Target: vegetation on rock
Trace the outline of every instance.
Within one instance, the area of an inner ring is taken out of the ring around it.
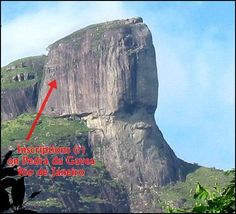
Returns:
[[[33,57],[28,57],[16,60],[5,66],[1,68],[1,88],[2,90],[11,89],[20,89],[29,87],[41,81],[43,70],[43,65],[45,61],[46,57],[47,56],[31,56]],[[32,78],[20,81],[13,80],[15,79],[17,75],[22,75],[27,76],[25,75],[30,75],[33,77]]]

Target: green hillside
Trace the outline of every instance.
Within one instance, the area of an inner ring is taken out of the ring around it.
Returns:
[[[55,117],[42,115],[36,127],[31,139],[31,142],[40,143],[47,143],[56,142],[57,140],[67,136],[71,136],[82,133],[88,132],[89,130],[83,122],[74,120],[70,121],[65,118],[57,118]],[[1,141],[3,147],[13,145],[18,142],[23,142],[37,114],[26,113],[28,114],[23,114],[12,120],[5,121],[1,123]]]
[[[222,170],[218,170],[214,168],[199,167],[196,171],[193,172],[188,174],[185,181],[179,182],[173,185],[169,185],[159,189],[158,194],[158,203],[164,204],[166,202],[170,203],[172,206],[184,208],[193,207],[193,206],[195,202],[193,197],[195,192],[196,187],[198,182],[203,186],[209,188],[207,189],[213,190],[215,185],[216,185],[222,188],[229,184],[229,181],[232,180],[232,175],[230,176],[226,176],[224,171]]]
[[[74,211],[91,213],[95,210],[102,213],[106,211],[113,212],[128,212],[129,208],[128,196],[124,187],[122,184],[112,179],[104,164],[95,158],[95,165],[78,165],[70,166],[66,164],[59,166],[59,168],[70,169],[73,167],[75,169],[85,169],[85,176],[69,176],[67,177],[61,176],[53,178],[49,176],[43,177],[38,177],[34,176],[26,178],[26,195],[29,196],[32,192],[32,190],[43,190],[36,199],[27,203],[27,208],[43,212],[74,212]],[[16,148],[16,144],[26,145],[27,146],[38,145],[43,143],[46,145],[60,145],[73,147],[74,145],[79,143],[87,148],[85,156],[81,155],[77,155],[76,157],[91,157],[92,152],[90,147],[88,144],[88,129],[84,122],[78,119],[47,116],[43,115],[35,129],[30,142],[24,140],[31,126],[36,115],[27,113],[28,114],[23,114],[12,120],[2,122],[1,129],[2,155],[5,154],[9,146]],[[55,155],[47,155],[47,157],[50,161],[48,168],[51,169],[52,166],[51,161]],[[39,166],[30,166],[30,168],[37,170]],[[56,155],[62,158],[66,157],[62,155]],[[37,155],[29,155],[29,157],[34,157]]]
[[[103,163],[97,160],[96,165],[85,168],[88,172],[87,176],[83,177],[59,178],[55,180],[46,177],[42,180],[38,178],[27,178],[36,189],[44,186],[44,190],[38,200],[29,203],[30,207],[42,211],[50,211],[57,212],[61,210],[70,211],[67,207],[69,202],[65,198],[71,197],[71,200],[76,197],[78,201],[73,203],[82,205],[81,211],[89,212],[93,209],[95,203],[98,210],[103,211],[102,205],[109,209],[113,209],[120,203],[127,203],[127,195],[120,183],[111,178]],[[194,195],[196,186],[198,182],[204,186],[213,189],[215,184],[223,188],[231,180],[232,176],[226,176],[223,170],[218,170],[214,168],[199,167],[195,170],[187,175],[186,180],[162,187],[148,187],[149,191],[156,197],[156,202],[160,208],[166,201],[175,207],[192,207],[194,204],[193,194]],[[57,117],[42,115],[29,143],[33,145],[43,144],[72,145],[79,142],[88,148],[87,134],[90,130],[83,121],[77,119]],[[23,114],[12,120],[2,122],[1,129],[2,155],[10,145],[15,148],[17,143],[21,143],[27,145],[24,139],[30,128],[36,115],[27,113]],[[118,197],[114,201],[112,195],[117,191]],[[107,196],[100,192],[101,190],[110,192]],[[65,200],[64,205],[59,198],[63,198]],[[57,195],[60,191],[60,197]]]

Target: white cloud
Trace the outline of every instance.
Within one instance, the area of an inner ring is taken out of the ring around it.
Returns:
[[[28,56],[41,54],[46,52],[46,47],[55,41],[87,25],[99,22],[129,17],[132,13],[128,13],[124,10],[121,2],[94,2],[90,3],[72,2],[60,2],[54,6],[56,7],[41,9],[36,12],[23,14],[6,25],[3,24],[2,29],[2,65],[6,65],[13,60],[23,57]]]

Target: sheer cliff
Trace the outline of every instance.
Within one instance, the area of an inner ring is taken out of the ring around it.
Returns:
[[[45,68],[45,77],[39,98],[39,106],[41,103],[44,95],[47,90],[47,81],[51,79],[57,79],[59,87],[55,95],[47,106],[46,113],[53,113],[61,115],[74,113],[79,114],[98,113],[98,115],[109,115],[129,113],[138,109],[143,108],[151,113],[155,111],[157,99],[157,76],[155,58],[155,54],[150,31],[140,18],[135,19],[120,21],[109,22],[90,26],[84,29],[78,31],[60,40],[49,46],[50,50]]]

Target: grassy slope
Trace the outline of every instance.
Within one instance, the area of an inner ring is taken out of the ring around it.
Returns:
[[[40,181],[46,192],[43,191],[37,199],[28,203],[28,207],[44,212],[49,210],[58,212],[62,210],[69,211],[68,208],[64,207],[58,195],[59,192],[62,197],[67,198],[72,194],[78,200],[81,205],[77,210],[83,210],[87,212],[91,212],[90,208],[95,204],[103,203],[107,204],[111,203],[102,197],[101,199],[99,188],[111,189],[111,191],[117,191],[118,189],[122,190],[121,185],[112,179],[111,179],[103,163],[97,160],[96,159],[96,164],[92,166],[87,166],[88,174],[84,177],[70,177],[66,178],[60,177],[53,181],[50,177],[46,177],[42,180],[37,180],[37,178],[30,178],[30,186],[26,187],[26,190],[32,189],[42,189],[38,186]],[[66,141],[73,141],[73,136],[77,136],[85,134],[90,130],[83,122],[74,120],[71,121],[64,118],[61,118],[43,115],[35,129],[34,133],[31,139],[30,145],[37,145],[43,142],[46,144],[61,144],[66,145]],[[8,145],[12,145],[14,148],[18,142],[23,143],[25,142],[24,138],[28,132],[35,117],[35,114],[26,113],[28,114],[23,114],[12,120],[6,121],[1,124],[1,132],[2,154],[6,153]],[[80,186],[86,186],[88,190],[80,191]],[[96,188],[98,189],[95,195],[92,190]],[[80,144],[86,143],[88,142],[81,142],[80,138]],[[87,207],[83,204],[87,204]],[[122,192],[118,194],[123,194]]]
[[[31,142],[40,143],[48,143],[55,142],[59,139],[65,137],[74,135],[90,131],[83,122],[75,121],[69,121],[65,119],[42,115],[40,120],[31,138]],[[23,142],[31,126],[36,115],[28,113],[27,114],[23,114],[13,120],[9,120],[1,123],[1,142],[3,148],[10,145],[9,144],[13,145],[18,142]]]
[[[177,206],[178,202],[187,200],[186,201],[183,205],[185,207],[192,207],[194,204],[193,196],[195,192],[195,190],[197,183],[198,182],[205,187],[209,189],[213,189],[214,185],[216,184],[220,186],[220,187],[224,187],[228,184],[232,177],[231,176],[227,176],[225,175],[223,170],[218,170],[214,168],[199,167],[196,171],[195,171],[187,175],[187,177],[185,181],[176,183],[175,185],[169,185],[164,187],[158,191],[158,195],[161,202],[161,203],[165,202],[165,201],[170,203],[175,206]]]

